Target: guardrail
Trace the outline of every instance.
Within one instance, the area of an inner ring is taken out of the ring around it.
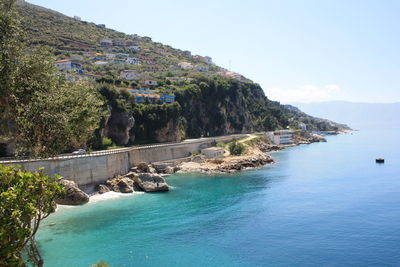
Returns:
[[[54,160],[67,159],[87,157],[91,157],[107,155],[114,154],[136,150],[146,149],[151,148],[159,148],[172,146],[189,144],[200,143],[207,141],[222,141],[223,139],[234,138],[240,138],[249,135],[247,134],[236,134],[232,135],[213,137],[209,137],[197,139],[193,139],[185,140],[180,142],[160,143],[145,145],[133,146],[129,147],[106,150],[97,151],[79,154],[71,154],[73,153],[65,154],[61,154],[57,156],[48,158],[38,159],[33,159],[26,157],[22,158],[20,157],[16,157],[0,158],[0,164],[5,163],[9,164],[12,163],[17,163],[28,162],[41,161]]]

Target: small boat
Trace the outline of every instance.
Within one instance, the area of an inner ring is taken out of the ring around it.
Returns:
[[[386,161],[382,158],[377,158],[376,161],[376,163],[383,163]]]

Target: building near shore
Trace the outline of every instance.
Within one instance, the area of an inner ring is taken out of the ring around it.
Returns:
[[[218,147],[209,147],[211,148],[206,148],[201,150],[201,153],[205,155],[207,159],[208,158],[220,158],[224,156],[225,149]]]
[[[276,145],[288,145],[293,144],[293,131],[289,130],[280,130],[278,131],[268,132],[268,136],[272,143]]]

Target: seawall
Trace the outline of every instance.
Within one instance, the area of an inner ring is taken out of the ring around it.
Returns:
[[[149,163],[183,158],[199,152],[204,148],[210,147],[219,142],[228,142],[236,138],[240,138],[246,136],[246,134],[233,135],[210,138],[205,138],[189,140],[177,143],[158,144],[101,151],[79,155],[61,155],[57,157],[45,159],[15,160],[10,160],[0,161],[1,165],[19,165],[24,170],[34,172],[40,168],[44,168],[44,173],[51,175],[58,174],[67,179],[75,181],[78,185],[83,187],[93,185],[103,182],[110,178],[128,173],[130,168],[142,162]]]

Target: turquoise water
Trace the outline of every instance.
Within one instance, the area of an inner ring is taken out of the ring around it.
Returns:
[[[278,164],[232,175],[213,176],[199,175],[176,175],[167,179],[173,190],[164,194],[138,194],[105,201],[100,201],[77,208],[64,209],[52,215],[44,222],[38,237],[45,261],[45,266],[86,266],[104,259],[113,266],[400,266],[400,160],[399,129],[367,131],[328,137],[328,143],[319,143],[291,148],[284,151],[272,153]],[[385,157],[386,163],[380,166],[373,161],[377,157]]]

